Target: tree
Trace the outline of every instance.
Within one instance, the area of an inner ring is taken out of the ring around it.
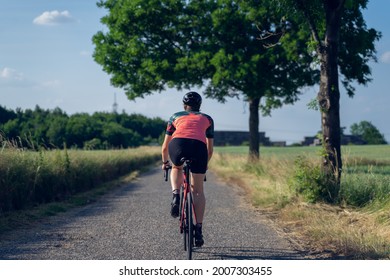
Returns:
[[[16,118],[16,114],[13,111],[1,106],[0,107],[0,125],[3,124],[4,124],[10,120],[11,120]]]
[[[49,125],[46,132],[46,136],[48,141],[48,144],[53,147],[60,148],[64,148],[64,144],[66,143],[66,129],[68,118],[66,115],[62,116],[56,115],[51,115],[48,121]]]
[[[5,135],[8,139],[13,140],[17,139],[21,134],[20,133],[20,123],[18,119],[13,119],[11,120],[10,120],[2,126],[2,130],[4,131]]]
[[[125,128],[119,124],[114,122],[109,122],[111,123],[104,124],[102,132],[103,137],[110,147],[120,148],[137,147],[142,144],[142,139],[140,135],[136,132],[135,132],[130,129]]]
[[[385,139],[384,135],[380,133],[380,132],[371,122],[367,121],[362,121],[359,123],[355,123],[351,125],[350,130],[352,135],[361,136],[363,140],[364,140],[369,144],[375,145],[382,144],[387,144],[387,142]]]
[[[128,115],[124,113],[120,113],[122,114],[118,114],[118,123],[124,127],[131,130],[135,131],[145,138],[146,137],[157,138],[160,136],[162,129],[160,128],[165,128],[167,122],[159,118],[150,119],[140,114],[134,114]]]
[[[93,119],[86,113],[78,113],[70,116],[66,124],[65,133],[66,131],[66,142],[68,147],[74,146],[79,148],[83,148],[84,142],[92,139],[101,134],[102,129],[101,129],[100,125],[95,123]]]
[[[340,184],[342,165],[340,142],[340,105],[339,74],[341,74],[342,82],[349,96],[353,96],[355,90],[351,83],[366,84],[370,81],[371,70],[368,65],[369,60],[376,60],[375,41],[379,40],[381,35],[377,30],[367,28],[361,10],[366,8],[368,0],[315,0],[311,1],[297,0],[273,0],[274,5],[278,5],[280,9],[286,11],[287,17],[301,23],[302,28],[310,31],[311,35],[307,39],[316,55],[320,69],[319,91],[317,97],[321,113],[322,127],[322,139],[325,150],[323,164],[323,169],[333,183],[329,185],[329,193],[333,200],[337,197]]]
[[[28,109],[24,111],[18,109],[14,112],[10,110],[4,110],[3,115],[7,114],[13,117],[4,124],[0,123],[0,129],[1,137],[6,139],[18,146],[25,147],[32,149],[38,149],[42,147],[49,148],[57,148],[72,147],[88,149],[124,148],[135,147],[157,141],[164,130],[165,121],[158,118],[151,119],[141,115],[137,114],[128,115],[124,112],[120,114],[103,112],[96,112],[91,116],[86,113],[80,113],[69,116],[59,108],[52,110],[44,110],[37,106],[34,110]],[[0,115],[2,113],[0,105]]]
[[[314,84],[314,78],[319,71],[310,67],[311,53],[298,51],[306,46],[306,37],[296,24],[283,20],[269,4],[270,1],[248,0],[244,1],[220,0],[197,1],[175,0],[149,1],[101,0],[97,6],[108,9],[108,14],[101,21],[107,26],[108,32],[101,31],[94,35],[93,40],[95,47],[94,60],[103,66],[103,70],[110,74],[113,85],[124,89],[129,99],[133,99],[164,90],[168,87],[184,88],[188,89],[193,86],[206,86],[205,95],[223,102],[229,97],[241,97],[249,103],[250,152],[251,158],[259,158],[259,107],[265,115],[284,104],[296,101],[302,87]],[[288,35],[282,36],[288,31]]]

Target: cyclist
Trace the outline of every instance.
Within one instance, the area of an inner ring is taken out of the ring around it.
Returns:
[[[171,181],[173,196],[171,207],[171,217],[179,217],[180,193],[180,187],[183,183],[183,164],[180,160],[184,157],[193,159],[191,166],[191,181],[192,185],[194,209],[197,221],[195,228],[195,246],[201,247],[204,242],[202,232],[202,225],[204,216],[206,199],[205,198],[203,184],[208,162],[211,158],[213,153],[214,121],[209,115],[200,112],[200,108],[202,101],[202,97],[196,92],[191,91],[185,94],[183,98],[184,111],[177,112],[171,116],[168,122],[162,150],[163,171],[170,166],[169,158],[172,163]]]

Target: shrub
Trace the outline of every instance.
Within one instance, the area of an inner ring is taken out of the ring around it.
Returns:
[[[293,175],[290,181],[290,187],[298,194],[302,195],[305,200],[312,203],[321,201],[330,202],[335,202],[337,199],[338,188],[338,184],[334,182],[333,177],[326,174],[321,170],[321,165],[317,163],[313,163],[303,156],[299,156],[295,161],[294,170]]]

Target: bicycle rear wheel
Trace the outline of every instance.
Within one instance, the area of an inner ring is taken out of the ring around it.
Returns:
[[[187,222],[188,222],[187,227],[188,228],[187,235],[188,233],[187,240],[187,256],[190,261],[192,258],[192,254],[194,243],[194,228],[193,221],[192,194],[190,191],[187,196],[187,203],[186,208],[188,209]]]
[[[183,203],[185,203],[184,206],[183,210],[184,212],[184,218],[182,222],[183,232],[184,250],[187,251],[188,247],[187,245],[188,241],[188,214],[189,216],[187,202],[188,197],[185,197],[185,195],[183,195],[184,198]]]

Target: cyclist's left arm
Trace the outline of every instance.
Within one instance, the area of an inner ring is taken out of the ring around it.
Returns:
[[[206,133],[206,142],[208,153],[208,160],[209,162],[213,154],[214,138],[214,122],[212,118],[210,116],[206,115],[205,115],[207,118],[209,122],[209,126],[206,130],[205,135]]]
[[[212,138],[206,138],[206,142],[208,153],[208,160],[209,162],[213,154],[214,139]]]
[[[209,162],[213,154],[214,138],[214,122],[212,118],[208,115],[205,115],[207,118],[209,122],[209,125],[205,132],[206,136],[206,142],[208,153],[208,160]]]
[[[163,164],[169,160],[168,146],[170,141],[171,141],[172,137],[171,135],[167,135],[166,133],[163,144],[162,145],[162,161],[163,163],[162,170],[166,164]]]

